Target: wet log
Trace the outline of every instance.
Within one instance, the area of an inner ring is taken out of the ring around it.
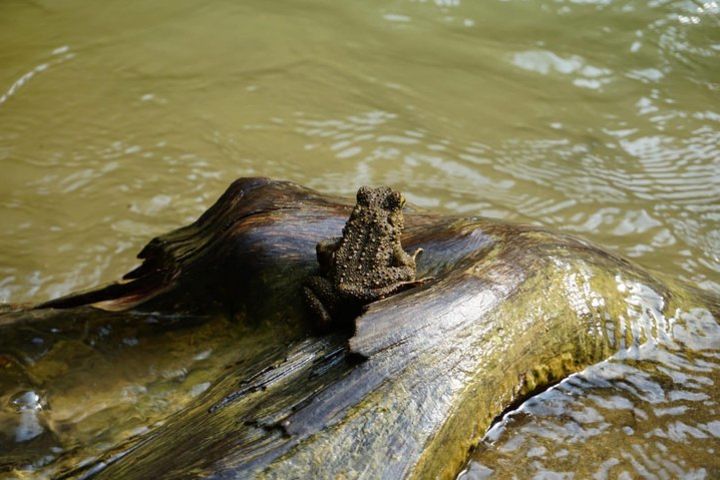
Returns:
[[[300,299],[300,282],[316,268],[315,243],[339,235],[351,209],[349,202],[327,197],[293,183],[253,178],[237,180],[196,223],[152,240],[139,255],[144,262],[115,285],[46,302],[38,310],[0,319],[0,329],[10,336],[22,325],[37,325],[88,308],[106,310],[126,318],[153,313],[159,320],[147,337],[161,336],[163,323],[179,313],[191,318],[214,311],[231,318],[243,334],[233,368],[219,377],[208,390],[144,434],[118,442],[94,462],[66,470],[66,477],[121,478],[394,478],[454,478],[492,421],[512,405],[621,349],[634,349],[641,343],[672,334],[672,318],[693,308],[707,309],[718,319],[720,300],[646,270],[585,241],[532,226],[508,224],[482,218],[447,217],[407,209],[403,244],[408,252],[420,247],[426,252],[418,259],[418,276],[432,276],[431,282],[371,304],[357,320],[351,337],[341,333],[319,336],[314,333]]]

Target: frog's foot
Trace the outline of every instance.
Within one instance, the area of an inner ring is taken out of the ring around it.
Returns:
[[[414,262],[418,256],[424,252],[424,249],[420,248],[417,248],[413,254],[412,257],[412,258]]]
[[[416,287],[424,285],[435,279],[434,277],[429,276],[409,281],[403,282],[398,286],[398,292],[410,289]]]
[[[313,316],[316,322],[318,329],[322,331],[328,331],[333,322],[332,313],[331,314],[332,307],[335,303],[335,295],[331,283],[325,278],[318,276],[311,276],[306,281],[303,287],[303,295],[305,303]]]
[[[435,279],[435,277],[429,276],[427,276],[410,282],[408,283],[412,286],[420,286],[425,284]]]
[[[303,287],[304,297],[305,302],[316,322],[320,330],[327,330],[331,323],[332,319],[327,310],[319,299],[309,287]]]

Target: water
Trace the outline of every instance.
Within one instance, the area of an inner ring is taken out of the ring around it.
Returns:
[[[490,430],[474,454],[469,466],[457,480],[477,480],[489,478],[602,479],[707,479],[718,478],[720,467],[717,456],[720,451],[720,330],[716,319],[705,310],[697,309],[689,312],[679,312],[669,321],[674,339],[647,343],[635,350],[622,350],[608,359],[566,379],[554,387],[524,403],[519,409],[511,412]]]
[[[133,255],[150,237],[196,218],[237,176],[257,174],[290,179],[333,193],[350,193],[360,184],[389,183],[405,191],[412,202],[438,210],[536,222],[584,236],[645,265],[719,292],[720,252],[720,110],[720,8],[716,2],[462,2],[449,0],[432,2],[180,2],[151,2],[3,2],[0,11],[0,155],[5,174],[0,179],[0,299],[10,302],[37,301],[114,279],[134,264]]]
[[[583,236],[649,268],[720,293],[720,6],[719,2],[561,1],[464,2],[460,0],[361,2],[308,0],[302,2],[222,1],[106,2],[33,0],[0,4],[0,188],[0,302],[34,302],[113,280],[135,265],[134,255],[153,236],[194,220],[237,176],[258,175],[290,179],[329,193],[350,194],[361,184],[390,184],[404,191],[410,202],[442,212],[480,215],[539,224]],[[35,409],[26,407],[27,435],[32,435]],[[613,387],[591,384],[599,395],[617,395]]]

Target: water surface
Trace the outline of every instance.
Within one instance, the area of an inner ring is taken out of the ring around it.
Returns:
[[[194,219],[239,175],[263,175],[294,180],[328,192],[349,194],[362,184],[388,183],[402,189],[414,203],[442,211],[536,222],[587,237],[644,265],[719,292],[720,252],[720,16],[717,2],[461,2],[456,0],[376,2],[103,2],[3,2],[0,6],[0,157],[5,173],[0,179],[0,299],[9,302],[36,301],[113,279],[133,265],[133,255],[150,237]]]

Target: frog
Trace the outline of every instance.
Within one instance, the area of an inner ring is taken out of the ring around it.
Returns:
[[[327,330],[333,325],[342,324],[344,320],[356,317],[368,304],[420,284],[425,283],[428,279],[416,279],[416,259],[424,250],[418,247],[411,255],[404,250],[401,243],[401,237],[404,226],[404,217],[402,211],[406,201],[401,193],[386,186],[372,187],[363,185],[357,192],[355,205],[342,231],[342,236],[321,241],[316,246],[316,255],[319,266],[319,274],[310,276],[303,284],[303,297],[308,308],[315,318],[317,327],[321,330]]]

